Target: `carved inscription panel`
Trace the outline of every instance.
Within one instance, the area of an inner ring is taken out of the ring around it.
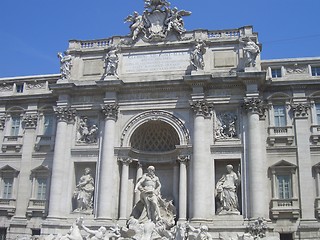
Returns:
[[[190,53],[186,51],[181,51],[177,52],[161,52],[145,54],[124,54],[122,60],[122,71],[124,74],[141,73],[151,72],[174,71],[183,71],[187,70],[187,69],[190,64]]]

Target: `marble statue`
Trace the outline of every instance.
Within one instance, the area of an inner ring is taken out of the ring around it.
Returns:
[[[89,168],[85,168],[85,173],[81,176],[79,181],[74,192],[74,198],[76,199],[77,203],[77,208],[73,211],[78,212],[85,212],[92,213],[93,205],[94,182],[94,180],[91,174],[91,169]]]
[[[76,220],[70,228],[67,234],[62,236],[58,236],[54,239],[65,240],[83,240],[83,236],[82,238],[80,227],[81,228],[83,222],[83,218],[81,217],[79,218],[76,219]]]
[[[201,226],[197,228],[194,227],[189,224],[187,224],[187,228],[189,229],[188,238],[190,240],[212,240],[212,237],[208,231],[208,226],[204,225]]]
[[[204,61],[203,56],[205,52],[205,46],[204,42],[200,41],[198,41],[195,46],[193,51],[192,51],[190,56],[192,64],[196,71],[197,70],[203,70],[205,65]]]
[[[161,220],[161,216],[160,212],[158,199],[160,196],[160,192],[161,184],[158,177],[155,174],[155,170],[154,166],[149,166],[147,170],[148,170],[148,172],[144,174],[141,178],[137,183],[135,189],[136,192],[140,191],[140,197],[145,207],[148,219],[155,223],[159,220]]]
[[[58,56],[60,60],[60,71],[62,79],[65,80],[70,79],[71,72],[71,68],[72,64],[71,65],[72,56],[70,55],[66,52],[64,56],[63,55],[60,51],[58,54]]]
[[[245,60],[245,66],[248,67],[255,67],[256,65],[256,59],[260,52],[260,47],[249,37],[245,37],[241,39],[239,41],[245,45],[243,49],[244,50]]]
[[[77,142],[80,143],[88,143],[88,144],[92,143],[96,143],[98,138],[98,129],[97,125],[93,124],[90,128],[88,121],[88,118],[86,117],[81,117],[78,126],[78,133]]]
[[[127,16],[127,17],[125,20],[125,22],[131,22],[130,28],[131,30],[131,36],[133,41],[135,41],[138,37],[139,34],[145,31],[144,21],[143,20],[143,16],[141,15],[139,15],[139,13],[135,11],[132,15]]]
[[[145,8],[148,8],[152,10],[150,11],[159,10],[160,10],[164,7],[169,7],[170,5],[170,3],[166,0],[145,0]]]
[[[184,27],[184,22],[182,17],[191,15],[191,11],[179,10],[175,7],[171,9],[166,10],[168,11],[168,17],[166,21],[168,22],[168,31],[174,30],[176,32],[180,35],[183,34],[186,30]]]
[[[227,173],[223,174],[223,175],[217,183],[216,185],[215,194],[218,199],[220,205],[217,210],[217,214],[232,214],[239,215],[238,204],[237,189],[239,185],[240,181],[240,172],[236,173],[233,170],[233,166],[231,165],[226,165]]]
[[[108,76],[114,76],[118,78],[119,78],[118,75],[117,71],[118,67],[119,59],[117,52],[118,54],[118,50],[116,47],[112,47],[106,55],[104,60],[105,66],[105,77]]]
[[[104,226],[102,226],[97,230],[92,230],[85,226],[83,222],[82,221],[82,226],[81,224],[82,229],[86,231],[86,232],[90,234],[88,235],[90,236],[86,237],[86,240],[104,240],[105,238],[105,237],[107,230]]]

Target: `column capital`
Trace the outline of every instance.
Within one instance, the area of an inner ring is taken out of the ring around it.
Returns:
[[[103,114],[104,114],[106,119],[110,119],[117,120],[118,114],[119,105],[116,103],[112,103],[110,104],[105,104],[101,105],[102,110],[101,110]]]
[[[22,121],[26,129],[35,129],[37,125],[38,117],[38,115],[37,114],[33,114],[27,113],[22,117]]]
[[[180,163],[185,163],[186,164],[189,160],[190,162],[190,155],[180,155],[177,157],[177,161]]]
[[[133,159],[130,157],[118,157],[118,161],[120,162],[124,165],[130,165],[132,163]]]
[[[75,122],[76,110],[69,107],[54,107],[54,111],[57,117],[58,121],[64,121],[70,123]]]
[[[209,104],[206,100],[192,100],[188,103],[190,103],[191,108],[194,112],[196,115],[200,115],[206,117],[210,117],[212,116],[212,112],[213,106],[210,102]]]
[[[256,97],[251,97],[253,98],[245,98],[242,107],[249,113],[258,114],[261,118],[264,117],[265,113],[265,110],[268,108],[260,98]]]
[[[291,107],[292,111],[293,111],[295,119],[296,118],[304,118],[308,116],[308,112],[310,109],[310,105],[307,103],[299,103],[297,104],[292,104]]]
[[[5,115],[1,115],[0,118],[0,130],[3,130],[5,126],[6,118],[6,116]]]

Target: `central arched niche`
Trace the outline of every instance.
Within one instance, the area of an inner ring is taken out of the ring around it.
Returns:
[[[173,127],[169,124],[159,120],[150,120],[137,128],[131,137],[130,142],[131,148],[135,151],[146,153],[162,153],[176,150],[176,145],[180,144],[179,136]]]

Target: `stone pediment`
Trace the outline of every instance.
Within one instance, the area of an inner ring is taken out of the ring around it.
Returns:
[[[280,161],[276,163],[271,166],[270,165],[270,169],[281,168],[296,168],[297,166],[291,163],[284,160],[280,160]]]

